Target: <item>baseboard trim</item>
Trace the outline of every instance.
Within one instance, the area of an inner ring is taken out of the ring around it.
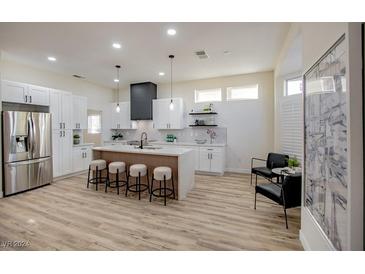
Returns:
[[[245,174],[250,174],[250,172],[251,174],[250,169],[236,168],[226,168],[225,171],[226,172],[240,173]]]
[[[59,176],[60,177],[55,177],[53,178],[53,182],[54,182],[65,179],[69,178],[74,176],[81,175],[87,172],[87,170],[83,170],[83,171],[76,172],[65,175]]]
[[[307,251],[312,251],[312,249],[311,249],[309,244],[302,230],[303,229],[300,229],[299,234],[299,239],[302,245],[304,250]]]

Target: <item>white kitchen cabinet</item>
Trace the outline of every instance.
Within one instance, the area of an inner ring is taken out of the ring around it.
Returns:
[[[25,84],[11,81],[3,80],[1,83],[2,97],[2,101],[25,104],[42,105],[48,106],[50,102],[49,92],[48,88]]]
[[[75,129],[87,129],[87,97],[81,96],[72,96],[73,113],[72,116],[72,128]]]
[[[25,97],[27,93],[27,85],[25,84],[14,82],[3,80],[1,83],[2,97],[2,101],[18,103],[26,103],[26,99]]]
[[[199,166],[198,170],[201,171],[208,172],[224,174],[225,161],[225,157],[224,148],[212,147],[200,147],[199,160]]]
[[[153,116],[154,128],[159,129],[184,129],[183,108],[183,98],[172,98],[174,107],[171,111],[170,106],[171,100],[169,97],[164,99],[157,99],[153,100]]]
[[[42,105],[47,106],[50,104],[50,98],[49,94],[50,90],[49,88],[41,87],[33,85],[28,85],[27,97],[30,104],[38,105]]]
[[[72,134],[72,130],[53,130],[52,135],[53,159],[53,176],[56,177],[66,175],[72,173],[73,169],[73,164],[72,157],[73,159],[72,150],[72,145],[73,141]]]
[[[72,93],[59,90],[53,90],[53,88],[50,92],[50,111],[52,114],[52,127],[54,130],[59,129],[72,129],[72,115],[73,111],[72,100]]]
[[[78,172],[82,171],[87,170],[92,158],[92,146],[90,145],[86,146],[81,146],[73,147],[73,172]]]
[[[111,114],[111,128],[114,129],[134,129],[134,125],[130,119],[130,103],[128,102],[119,102],[120,109],[120,113],[116,112],[116,103],[112,103],[110,106]]]

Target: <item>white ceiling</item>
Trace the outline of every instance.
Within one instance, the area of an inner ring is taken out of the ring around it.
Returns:
[[[271,70],[273,69],[289,27],[289,23],[0,23],[0,48],[3,52],[4,59],[8,59],[68,75],[78,74],[86,77],[89,81],[113,88],[116,84],[112,81],[116,76],[115,65],[119,63],[122,67],[121,74],[121,85],[126,86],[133,82],[150,81],[158,83],[169,82],[170,66],[168,54],[175,54],[173,71],[174,81],[190,80]],[[195,51],[205,49],[210,58],[201,60],[194,55]],[[174,37],[166,35],[166,30],[171,27],[177,29],[177,33]],[[122,43],[122,49],[117,50],[112,47],[113,41]],[[49,55],[57,57],[57,62],[50,62],[46,59]],[[166,72],[163,78],[157,74],[161,71]],[[230,54],[223,53],[230,50]]]

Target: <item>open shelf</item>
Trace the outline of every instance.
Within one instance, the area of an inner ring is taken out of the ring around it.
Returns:
[[[215,112],[190,112],[189,115],[216,115],[219,113]]]

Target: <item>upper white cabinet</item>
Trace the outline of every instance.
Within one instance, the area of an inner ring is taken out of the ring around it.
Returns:
[[[111,117],[110,116],[111,122],[111,128],[114,129],[134,129],[133,124],[131,120],[130,119],[130,103],[128,102],[119,102],[120,110],[119,114],[116,110],[116,103],[111,103],[110,105]]]
[[[53,90],[53,88],[50,92],[50,111],[52,114],[52,127],[54,130],[59,129],[72,129],[72,118],[73,108],[72,93],[58,90]]]
[[[48,88],[41,87],[32,85],[28,85],[28,91],[27,95],[29,99],[29,103],[32,104],[39,105],[43,105],[48,106],[50,102],[49,95],[50,89]]]
[[[87,129],[87,97],[79,96],[72,96],[73,105],[72,128],[75,129]]]
[[[3,80],[1,83],[2,97],[2,101],[17,103],[27,104],[40,105],[48,106],[50,102],[49,88],[42,87],[15,82]]]
[[[183,98],[173,98],[173,109],[170,109],[170,105],[171,99],[167,98],[165,99],[157,99],[153,100],[153,116],[154,128],[159,129],[184,129],[183,108]]]

